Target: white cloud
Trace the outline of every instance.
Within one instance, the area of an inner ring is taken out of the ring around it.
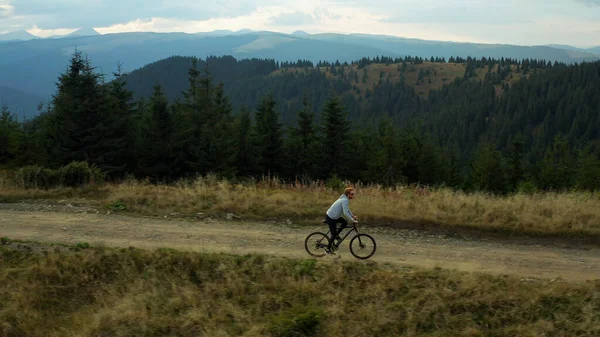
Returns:
[[[30,33],[36,36],[41,37],[46,37],[55,36],[66,35],[71,33],[75,31],[76,29],[41,29],[35,25],[31,28],[26,30]]]
[[[0,22],[0,31],[28,28],[32,33],[50,35],[59,29],[93,27],[102,33],[142,31],[195,33],[216,30],[237,30],[245,28],[256,30],[270,30],[290,33],[294,31],[381,34],[427,39],[533,45],[553,43],[587,45],[600,45],[600,6],[596,6],[600,0],[562,0],[558,1],[530,0],[525,1],[517,0],[494,1],[488,0],[336,0],[304,0],[300,2],[292,2],[281,0],[258,0],[252,1],[230,0],[62,0],[0,0],[0,14],[5,16]]]

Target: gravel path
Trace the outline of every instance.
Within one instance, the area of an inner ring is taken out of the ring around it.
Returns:
[[[162,247],[187,251],[210,252],[221,252],[237,254],[258,253],[298,258],[308,258],[304,248],[304,238],[313,231],[326,231],[325,226],[298,226],[274,223],[248,222],[242,218],[231,221],[206,218],[202,219],[152,218],[122,216],[66,204],[0,204],[0,237],[31,241],[74,244],[78,242],[118,247],[127,247],[131,246],[150,249]],[[536,277],[574,281],[600,279],[600,247],[589,247],[582,249],[564,248],[546,245],[520,244],[486,240],[470,240],[432,234],[420,231],[383,228],[362,228],[363,232],[370,234],[377,240],[377,252],[369,261],[407,266],[438,267],[471,272],[519,275],[525,280]],[[358,261],[348,252],[348,239],[334,258],[351,261]]]

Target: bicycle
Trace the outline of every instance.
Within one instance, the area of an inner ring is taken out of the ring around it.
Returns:
[[[370,235],[359,233],[358,228],[354,222],[351,227],[345,226],[338,228],[338,234],[332,246],[332,250],[338,250],[341,244],[351,233],[356,232],[356,235],[351,240],[349,246],[351,254],[358,259],[367,259],[374,255],[376,248],[376,242]],[[327,233],[318,232],[314,232],[308,235],[305,240],[305,248],[308,254],[314,257],[322,257],[327,255],[326,250],[329,244],[330,229]],[[340,235],[342,231],[347,228],[351,228],[342,238]],[[324,219],[323,223],[327,223]]]

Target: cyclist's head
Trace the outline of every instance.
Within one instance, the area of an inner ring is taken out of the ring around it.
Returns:
[[[347,197],[351,199],[354,198],[355,192],[354,188],[353,187],[349,187],[345,189],[344,193]]]

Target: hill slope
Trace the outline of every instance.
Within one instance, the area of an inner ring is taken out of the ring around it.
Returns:
[[[38,113],[37,108],[38,104],[47,100],[40,96],[33,94],[27,93],[8,87],[0,86],[0,105],[5,104],[13,114],[17,114],[19,120],[32,117]]]
[[[372,102],[372,96],[380,91],[382,87],[396,86],[398,90],[394,94],[393,100],[402,99],[400,91],[406,91],[406,95],[426,99],[429,93],[464,77],[467,67],[466,61],[461,63],[429,62],[373,63],[366,64],[354,63],[347,65],[312,67],[295,63],[278,65],[274,60],[237,60],[231,56],[208,58],[208,69],[213,80],[224,84],[225,93],[229,96],[235,110],[245,106],[253,110],[264,96],[270,93],[277,99],[285,122],[293,122],[303,95],[308,94],[314,111],[318,112],[328,95],[332,92],[345,97],[346,106],[352,117],[358,117]],[[149,97],[152,93],[154,84],[160,84],[171,101],[182,98],[189,85],[187,75],[193,59],[186,57],[171,57],[151,64],[132,72],[127,76],[128,88],[133,91],[136,98]],[[475,68],[470,80],[477,81],[502,72],[504,76],[496,82],[495,89],[497,94],[501,94],[505,87],[538,70],[530,70],[527,75],[516,65],[507,65],[500,71],[500,65],[486,66],[482,64]],[[199,70],[206,64],[200,60]],[[385,111],[374,111],[378,113],[389,113]]]
[[[523,59],[542,59],[567,63],[586,60],[599,59],[597,55],[581,51],[570,51],[548,47],[531,47],[441,42],[399,38],[386,36],[323,34],[284,34],[269,32],[253,32],[241,31],[233,33],[225,31],[217,34],[149,33],[128,33],[73,37],[66,39],[37,39],[29,41],[4,43],[0,49],[0,84],[40,95],[49,95],[53,93],[55,80],[67,65],[70,56],[76,48],[87,54],[100,71],[109,76],[121,62],[125,71],[131,71],[155,61],[175,55],[206,57],[210,55],[232,55],[239,58],[272,58],[279,61],[290,61],[306,59],[316,62],[321,60],[334,61],[352,61],[364,57],[383,55],[394,57],[407,55],[425,57],[438,56],[483,57]]]
[[[35,38],[37,37],[24,30],[19,30],[21,31],[16,31],[3,34],[0,34],[0,41],[23,41],[30,40]]]

